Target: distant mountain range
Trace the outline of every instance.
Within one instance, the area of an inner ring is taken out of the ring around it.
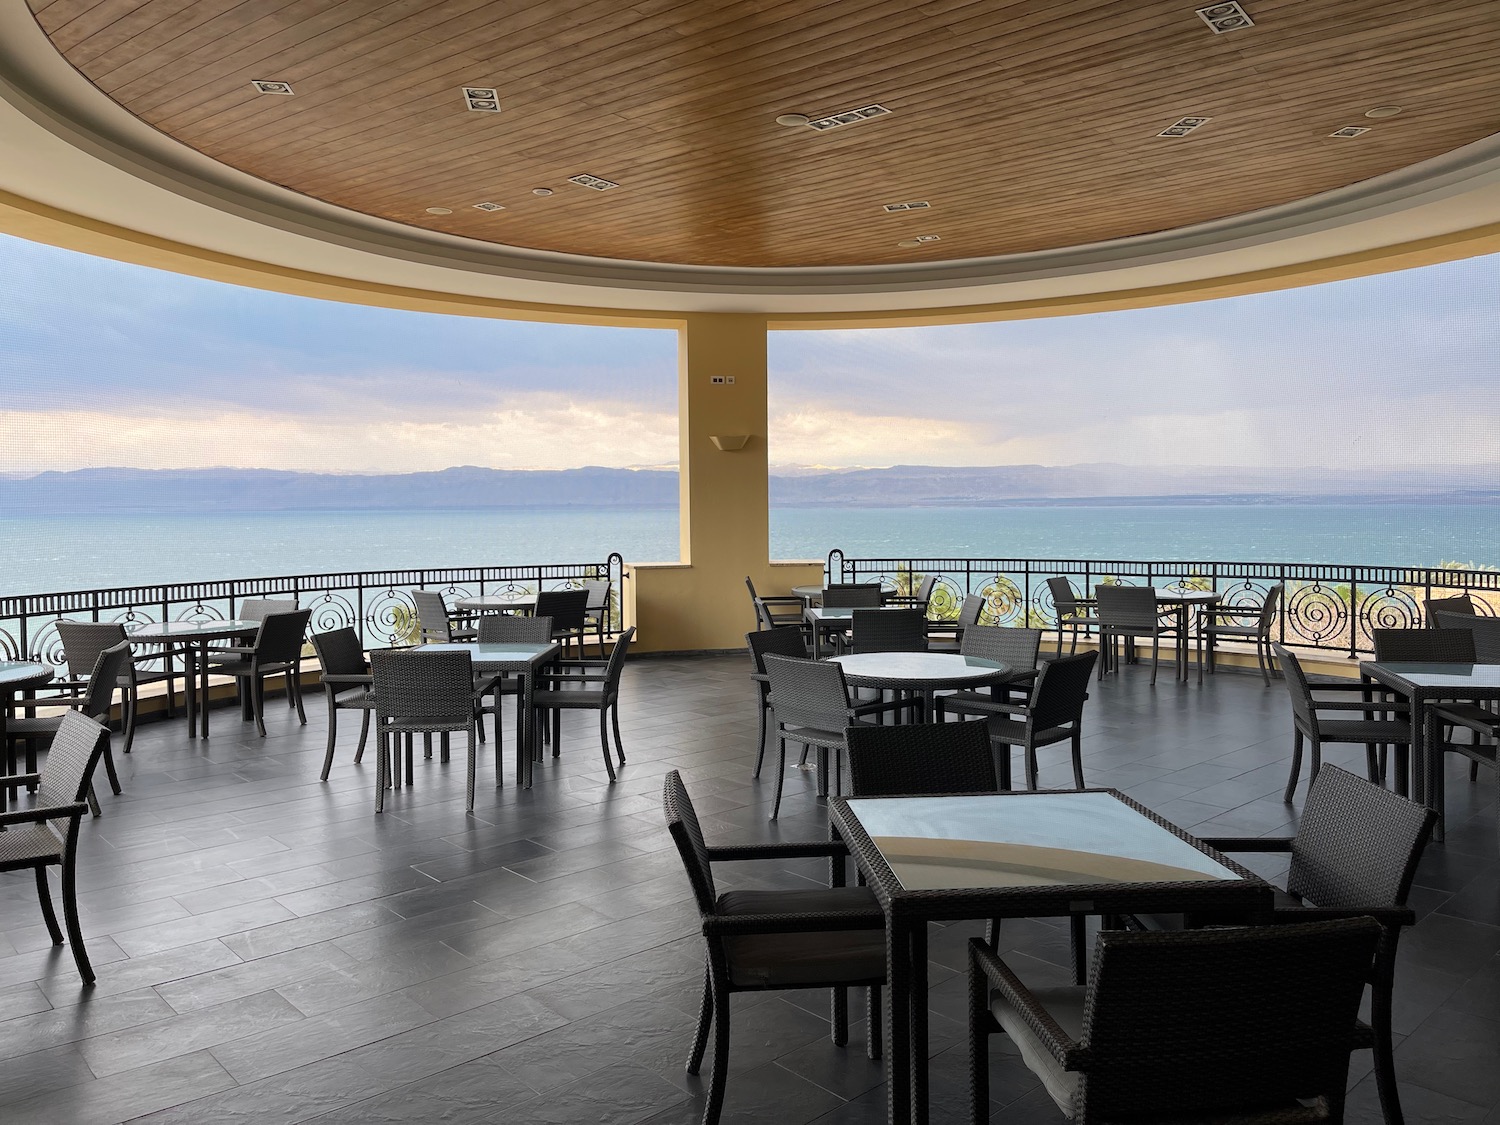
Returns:
[[[457,466],[436,472],[366,475],[230,469],[184,470],[95,469],[0,477],[0,515],[228,511],[464,510],[498,508],[669,507],[678,503],[678,474],[668,469],[503,470]],[[1214,467],[1136,467],[1105,463],[1053,467],[1034,465],[962,468],[910,466],[852,470],[772,469],[771,503],[783,506],[973,506],[993,504],[1279,502],[1327,499],[1375,503],[1430,498],[1453,502],[1500,503],[1500,465],[1400,470],[1296,469],[1249,469]]]

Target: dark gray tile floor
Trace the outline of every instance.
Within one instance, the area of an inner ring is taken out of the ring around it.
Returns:
[[[754,706],[743,659],[642,660],[628,666],[622,726],[630,760],[617,785],[607,785],[587,714],[566,728],[563,756],[540,767],[534,790],[496,789],[485,757],[475,816],[465,816],[462,762],[418,761],[416,781],[372,814],[373,760],[355,767],[349,737],[328,783],[318,782],[325,730],[318,698],[305,730],[275,700],[264,741],[231,710],[217,711],[209,743],[190,742],[180,721],[144,727],[121,771],[126,791],[84,828],[80,880],[84,926],[100,979],[82,989],[67,951],[49,947],[29,877],[0,876],[0,1118],[8,1125],[122,1122],[695,1122],[703,1086],[682,1071],[697,1005],[701,949],[687,883],[660,819],[661,774],[681,768],[714,839],[822,838],[827,822],[807,774],[791,769],[781,823],[767,822],[772,773],[751,781]],[[1471,786],[1457,765],[1450,778],[1453,823],[1447,843],[1429,848],[1414,900],[1423,918],[1403,943],[1395,1016],[1408,1122],[1500,1121],[1500,881],[1489,786]],[[1221,675],[1204,687],[1147,683],[1144,669],[1132,668],[1096,689],[1089,706],[1086,764],[1090,783],[1118,786],[1187,828],[1214,834],[1282,834],[1296,814],[1281,802],[1290,734],[1284,689],[1247,676]],[[726,1122],[883,1122],[882,1071],[864,1058],[862,1022],[845,1051],[828,1043],[824,993],[736,997]],[[961,1037],[963,940],[977,927],[951,926],[934,935],[932,982],[935,1121],[962,1119],[966,1079]],[[997,1121],[1055,1122],[1060,1117],[999,1039],[992,1062]],[[1064,976],[1066,936],[1054,922],[1006,924],[1006,957],[1041,980]],[[814,866],[721,872],[731,885],[794,885],[820,875]],[[1351,1120],[1379,1119],[1366,1059],[1356,1057]],[[1067,782],[1056,765],[1043,770],[1043,785]]]

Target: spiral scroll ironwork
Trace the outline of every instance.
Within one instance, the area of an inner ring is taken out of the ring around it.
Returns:
[[[1373,631],[1377,629],[1406,629],[1419,627],[1422,620],[1421,609],[1416,599],[1408,589],[1391,586],[1360,592],[1356,619],[1359,632],[1358,640],[1360,647],[1370,647],[1373,642]]]
[[[1019,586],[1008,575],[996,574],[978,590],[985,602],[980,619],[981,624],[996,625],[1006,625],[1025,624],[1025,598]]]
[[[1296,587],[1286,598],[1286,630],[1314,645],[1325,645],[1344,632],[1349,618],[1348,596],[1346,591],[1316,581]]]
[[[365,617],[367,642],[377,641],[385,645],[406,645],[415,644],[418,637],[417,616],[414,602],[407,591],[389,587],[367,599]]]
[[[0,656],[7,660],[22,660],[21,647],[17,637],[8,630],[0,628]]]
[[[962,602],[966,596],[959,582],[947,575],[940,575],[937,580],[928,604],[928,616],[935,620],[953,620],[957,618]]]
[[[310,626],[313,633],[327,632],[332,630],[356,626],[358,616],[355,606],[344,596],[326,590],[318,600],[308,607],[311,611]]]

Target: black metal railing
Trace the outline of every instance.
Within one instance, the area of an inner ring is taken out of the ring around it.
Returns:
[[[512,566],[412,569],[275,576],[0,597],[0,659],[30,659],[58,665],[64,660],[55,625],[60,620],[139,622],[234,619],[237,605],[245,598],[295,597],[300,607],[312,610],[310,628],[314,633],[344,627],[356,627],[367,650],[411,642],[415,636],[416,614],[411,589],[439,590],[452,602],[467,597],[575,588],[588,581],[607,580],[611,583],[609,632],[618,631],[623,559],[615,552],[602,562],[530,564]]]
[[[977,593],[985,599],[982,623],[1052,628],[1057,617],[1046,578],[1066,576],[1081,595],[1098,584],[1112,582],[1217,591],[1229,605],[1259,605],[1271,585],[1284,584],[1284,595],[1274,633],[1281,642],[1300,647],[1335,650],[1352,657],[1370,652],[1373,629],[1418,627],[1424,624],[1426,599],[1468,594],[1481,614],[1500,615],[1500,571],[1493,570],[1289,563],[1205,561],[964,558],[847,558],[836,548],[828,554],[827,573],[831,582],[879,582],[902,593],[915,592],[926,576],[938,577],[930,612],[933,617],[954,618],[964,597]]]

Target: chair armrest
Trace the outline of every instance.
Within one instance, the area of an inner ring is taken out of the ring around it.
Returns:
[[[543,673],[537,679],[568,683],[582,683],[595,682],[600,683],[607,682],[608,677],[603,675],[589,675],[577,673]]]
[[[1390,712],[1405,714],[1409,712],[1409,707],[1405,702],[1372,700],[1368,701],[1336,701],[1311,699],[1312,709],[1319,711],[1344,711],[1368,713],[1375,712]]]
[[[482,678],[476,677],[473,693],[474,698],[476,702],[494,690],[502,677],[498,675],[493,675]]]
[[[209,656],[222,655],[237,655],[247,657],[252,657],[256,655],[256,649],[252,647],[214,647],[209,649]]]
[[[76,707],[87,703],[87,696],[81,695],[57,695],[15,699],[11,700],[10,707],[11,711],[43,707]]]
[[[49,820],[81,817],[88,809],[87,803],[79,802],[65,805],[49,806],[43,808],[0,812],[0,826],[27,823],[44,823]]]
[[[1350,918],[1369,917],[1388,927],[1414,926],[1416,919],[1415,912],[1407,907],[1354,907],[1332,908],[1313,906],[1300,906],[1296,908],[1280,908],[1280,921],[1292,923],[1341,920]]]
[[[850,708],[850,716],[855,716],[880,713],[898,709],[909,705],[909,701],[899,700],[883,701],[879,699],[853,704]]]
[[[841,840],[811,841],[711,846],[706,849],[711,861],[734,861],[793,858],[840,857],[848,854],[847,845]]]
[[[1256,852],[1263,853],[1280,852],[1287,853],[1291,851],[1294,838],[1288,837],[1209,838],[1199,837],[1200,842],[1220,852]]]
[[[1003,996],[1018,1011],[1029,1028],[1035,1033],[1042,1044],[1066,1070],[1078,1070],[1086,1060],[1086,1053],[1062,1028],[1003,961],[978,939],[970,938],[969,945],[972,971],[982,972],[992,988]]]
[[[812,933],[880,929],[886,927],[883,911],[876,909],[787,914],[711,916],[703,918],[702,929],[706,937],[775,933]]]
[[[760,603],[767,606],[776,605],[791,605],[800,607],[804,604],[802,598],[792,595],[778,595],[776,596],[760,596],[758,599]]]
[[[39,783],[40,779],[40,773],[29,773],[13,775],[0,775],[0,789],[14,789],[23,785]]]
[[[368,674],[321,674],[321,682],[335,684],[368,685],[373,684],[373,676]]]
[[[1385,692],[1393,690],[1375,681],[1366,681],[1362,682],[1311,682],[1307,685],[1311,691],[1316,692],[1324,691],[1331,692]]]

